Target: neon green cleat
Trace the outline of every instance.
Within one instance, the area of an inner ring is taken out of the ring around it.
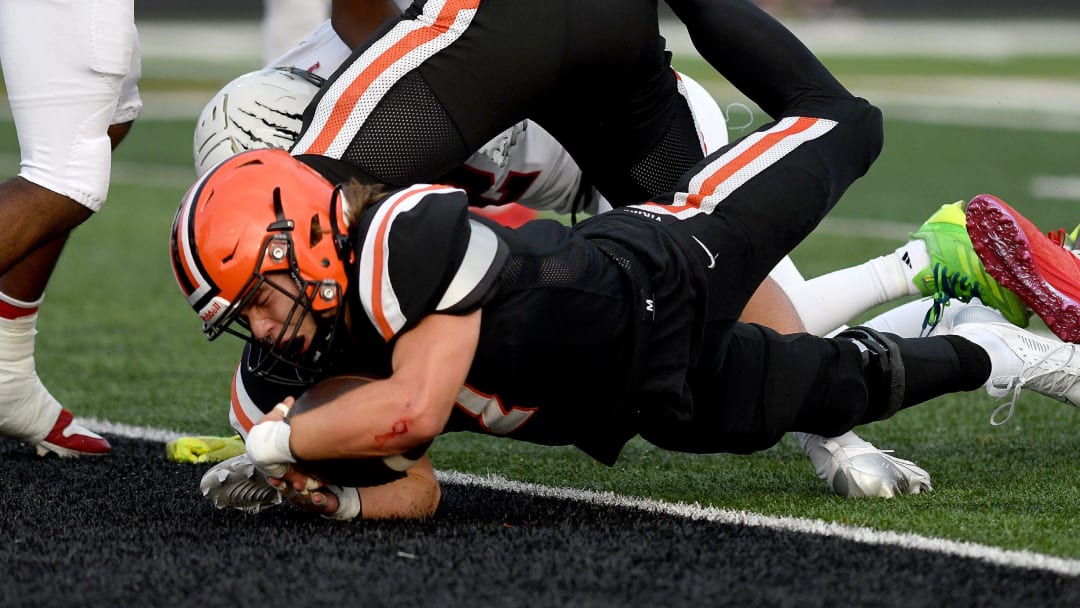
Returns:
[[[966,303],[977,297],[985,305],[997,310],[1011,322],[1020,327],[1027,327],[1032,311],[1016,295],[1004,288],[986,272],[974,250],[966,228],[966,218],[962,201],[942,205],[911,237],[925,242],[932,263],[920,272],[913,281],[924,296],[933,296],[934,302],[924,322],[924,328],[935,326],[940,319],[943,307],[948,305],[950,299],[955,298]]]
[[[166,443],[166,454],[171,461],[182,463],[214,463],[223,461],[245,452],[245,445],[240,436],[236,435],[231,437],[200,436],[196,437],[182,437]]]

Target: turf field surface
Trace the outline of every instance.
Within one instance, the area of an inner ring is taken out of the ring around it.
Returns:
[[[828,494],[791,438],[756,456],[683,456],[633,442],[610,470],[574,451],[466,435],[440,437],[431,454],[446,483],[445,500],[434,522],[335,524],[287,508],[253,517],[216,511],[197,494],[197,480],[206,467],[165,462],[161,440],[181,434],[225,434],[228,382],[239,348],[227,338],[208,346],[198,331],[198,321],[176,291],[167,262],[167,234],[177,202],[190,182],[190,130],[199,104],[247,62],[149,55],[146,64],[146,113],[117,153],[114,183],[105,210],[74,233],[48,293],[39,326],[38,371],[57,398],[109,434],[117,449],[108,459],[68,463],[35,459],[27,447],[0,439],[0,481],[6,489],[0,511],[3,605],[74,605],[131,600],[245,605],[339,597],[345,592],[374,605],[718,605],[1076,605],[1080,549],[1079,419],[1076,409],[1025,392],[1011,423],[998,429],[987,424],[995,402],[982,394],[950,396],[859,431],[862,436],[930,470],[936,491],[890,501],[843,500]],[[888,58],[841,54],[825,58],[847,83],[886,110],[886,149],[872,171],[851,190],[824,225],[792,255],[809,277],[891,251],[939,204],[984,192],[1000,195],[1047,229],[1080,223],[1076,197],[1067,186],[1077,177],[1077,104],[1068,101],[1080,81],[1080,58],[1060,49],[1053,55],[982,58],[954,54]],[[716,512],[746,514],[745,519],[701,518],[543,493],[553,487]],[[18,149],[10,122],[0,122],[0,168],[13,175]],[[704,81],[720,100],[730,94],[691,59],[677,58],[677,66]],[[820,522],[795,531],[749,524],[758,517]],[[920,540],[914,545],[865,540],[891,534]],[[530,484],[510,490],[460,475]]]

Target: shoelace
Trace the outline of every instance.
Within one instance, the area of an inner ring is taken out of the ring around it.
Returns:
[[[936,263],[933,269],[936,289],[931,307],[927,312],[922,325],[922,335],[928,335],[940,322],[945,307],[949,306],[950,300],[955,298],[967,301],[974,297],[980,297],[980,286],[977,281],[969,282],[970,278],[957,271],[950,275],[947,268],[940,263]],[[966,295],[961,295],[966,291]]]
[[[1006,390],[1012,390],[1012,398],[997,407],[990,416],[990,423],[994,426],[1004,425],[1012,416],[1021,392],[1025,385],[1032,381],[1051,375],[1065,368],[1072,358],[1075,345],[1071,344],[1064,344],[1046,353],[1018,377],[1015,383],[1005,387]],[[1063,375],[1055,381],[1049,383],[1044,387],[1047,393],[1054,394],[1063,394],[1080,383],[1080,377]],[[1059,352],[1067,349],[1071,354],[1055,367],[1048,370],[1041,370],[1040,366]],[[1007,414],[1004,419],[997,421],[1000,411],[1007,409]]]
[[[1051,231],[1046,234],[1047,238],[1063,248],[1067,251],[1080,258],[1080,250],[1077,249],[1075,240],[1070,241],[1070,235],[1063,228],[1059,228],[1055,231]]]

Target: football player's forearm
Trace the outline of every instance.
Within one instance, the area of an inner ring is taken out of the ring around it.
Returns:
[[[376,457],[400,454],[433,438],[442,427],[428,420],[432,414],[420,405],[410,389],[393,380],[379,380],[349,391],[316,409],[290,416],[290,449],[296,457],[305,460]]]

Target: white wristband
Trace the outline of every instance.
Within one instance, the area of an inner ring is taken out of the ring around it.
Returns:
[[[273,466],[292,463],[296,462],[289,446],[291,427],[284,421],[271,421],[255,425],[249,432],[245,442],[246,450],[249,457],[258,468],[271,476],[279,477],[285,473],[287,466]]]
[[[343,487],[335,485],[328,485],[325,489],[330,491],[337,497],[339,506],[337,510],[332,514],[324,515],[325,518],[342,521],[349,521],[361,515],[362,511],[362,505],[358,489],[353,487]]]

